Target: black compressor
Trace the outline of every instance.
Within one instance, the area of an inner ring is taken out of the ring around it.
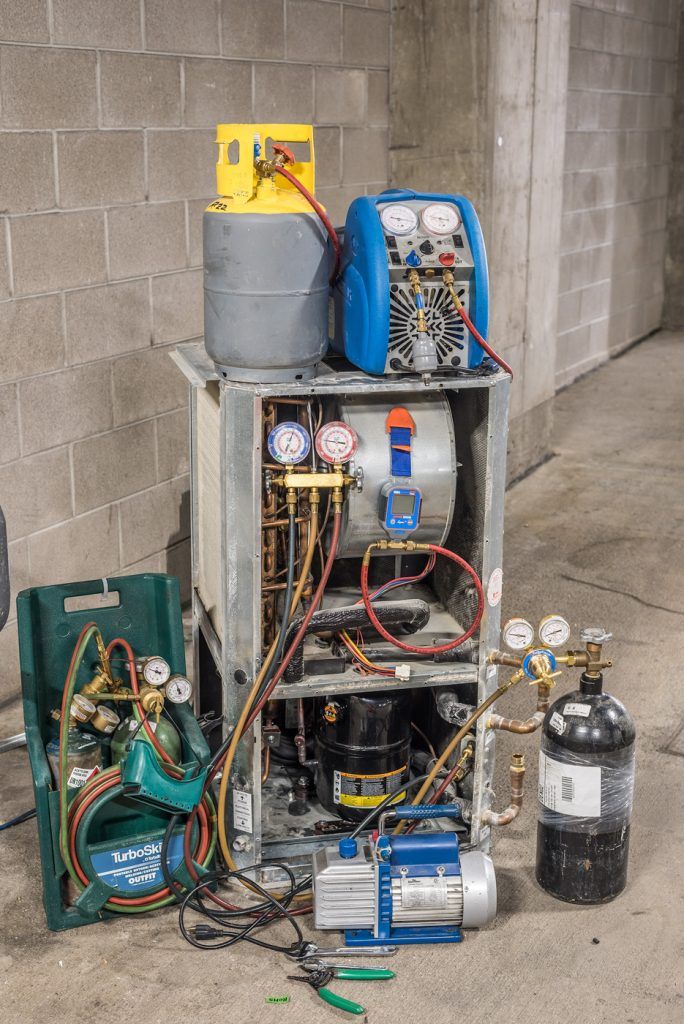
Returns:
[[[536,877],[541,887],[555,897],[575,904],[595,904],[611,900],[623,890],[626,883],[635,763],[635,726],[629,713],[620,701],[603,691],[603,674],[592,667],[591,660],[580,678],[579,690],[561,697],[549,709],[543,722],[539,769],[539,813],[537,839]],[[600,662],[602,644],[611,637],[601,629],[585,629],[581,635],[591,658]]]
[[[388,693],[339,695],[316,699],[315,708],[315,742],[318,764],[316,776],[317,797],[326,810],[346,820],[360,821],[390,793],[400,793],[408,780],[411,742],[411,691]]]

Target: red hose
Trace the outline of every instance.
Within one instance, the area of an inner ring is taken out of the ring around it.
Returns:
[[[69,810],[69,852],[75,870],[82,884],[86,887],[91,882],[78,860],[76,849],[76,838],[82,817],[94,801],[111,788],[121,783],[121,770],[119,766],[112,773],[101,778],[96,776],[91,784],[81,790],[73,800]],[[193,855],[195,860],[200,861],[206,856],[211,836],[209,825],[209,817],[203,801],[197,809],[199,832],[195,851]],[[108,897],[108,902],[123,906],[145,906],[172,895],[167,886],[146,896],[129,898],[113,896]],[[183,775],[179,768],[172,774]]]
[[[481,335],[472,322],[462,305],[460,308],[456,307],[459,314],[468,330],[473,336],[477,342],[484,350],[498,365],[514,379],[514,374],[511,367],[488,343]]]
[[[109,657],[112,651],[116,646],[120,646],[126,653],[128,660],[130,684],[134,694],[139,696],[139,688],[135,663],[135,657],[131,647],[126,640],[119,638],[114,638],[107,647],[107,653]],[[148,720],[146,715],[143,715],[142,725],[153,747],[162,760],[168,764],[174,764],[173,758],[166,752],[156,737],[155,733]]]
[[[368,583],[369,562],[362,563],[361,576],[361,592],[365,609],[372,624],[376,630],[384,639],[400,649],[428,657],[451,650],[459,646],[472,636],[480,624],[484,609],[484,594],[481,582],[474,569],[463,559],[452,551],[433,544],[428,544],[429,550],[452,560],[467,572],[474,582],[478,597],[478,603],[476,613],[471,625],[461,636],[445,644],[427,647],[421,647],[407,644],[391,635],[380,622],[372,606]]]
[[[330,278],[331,286],[335,281],[339,274],[341,255],[341,247],[338,236],[332,223],[324,209],[321,205],[301,182],[286,168],[275,164],[275,170],[290,182],[310,204],[324,225],[330,238],[335,254],[334,268]]]

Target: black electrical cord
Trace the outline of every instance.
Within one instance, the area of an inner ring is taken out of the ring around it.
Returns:
[[[310,882],[310,878],[297,883],[293,872],[287,865],[281,863],[268,865],[281,869],[288,877],[290,885],[285,895],[276,898],[252,878],[248,877],[248,872],[256,870],[261,866],[254,864],[239,870],[214,872],[207,875],[184,897],[179,910],[179,927],[182,935],[193,946],[200,949],[223,949],[245,941],[272,951],[294,956],[301,950],[305,943],[302,931],[295,917],[288,908],[293,900]],[[233,910],[214,910],[202,900],[206,887],[236,878],[259,893],[264,899],[258,904]],[[253,933],[258,929],[281,919],[287,920],[295,932],[296,941],[286,947],[257,938]],[[221,927],[203,924],[187,927],[185,917],[188,909],[208,918]]]
[[[36,816],[36,809],[32,808],[0,824],[0,831],[3,831],[23,823],[24,822],[31,819]]]

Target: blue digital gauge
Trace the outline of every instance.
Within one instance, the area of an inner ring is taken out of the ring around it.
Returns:
[[[386,532],[393,538],[400,539],[412,533],[419,527],[422,496],[420,490],[414,487],[402,487],[386,484],[381,491],[381,499],[380,520]]]
[[[268,437],[268,450],[273,459],[282,464],[297,464],[305,460],[311,449],[311,441],[310,436],[306,429],[297,422],[283,422],[272,429]]]

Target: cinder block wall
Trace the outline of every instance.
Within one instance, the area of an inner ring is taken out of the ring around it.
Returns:
[[[663,302],[670,136],[677,69],[679,0],[574,0],[572,6],[560,276],[556,370],[556,386],[564,385],[661,324]]]
[[[168,356],[175,343],[201,336],[201,213],[215,191],[213,130],[217,121],[297,121],[317,123],[318,195],[340,219],[354,195],[387,187],[389,0],[115,0],[1,0],[0,11],[0,502],[7,516],[13,588],[140,570],[168,570],[187,578],[189,526],[186,385]],[[0,703],[18,685],[16,622],[12,620],[0,637]]]

